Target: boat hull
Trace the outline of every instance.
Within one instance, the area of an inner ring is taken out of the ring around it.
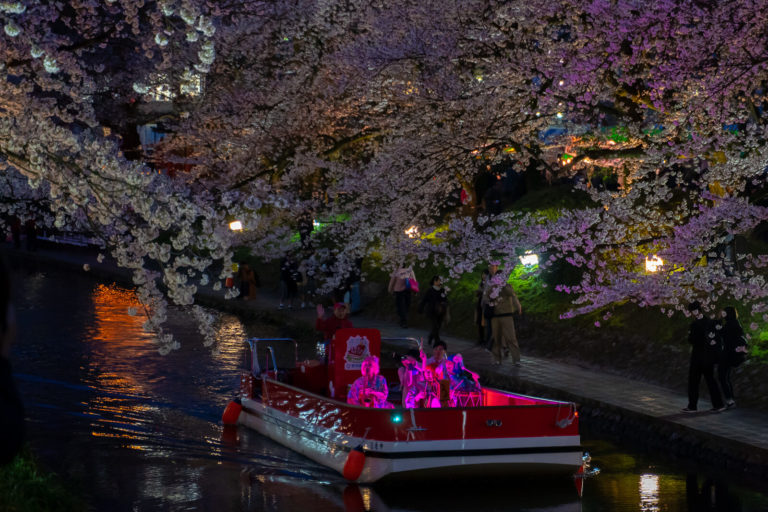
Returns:
[[[576,415],[569,408],[572,404],[548,401],[543,404],[462,408],[395,410],[361,408],[309,393],[276,381],[265,379],[262,385],[262,396],[258,399],[244,397],[238,423],[254,430],[342,474],[350,452],[358,446],[362,448],[365,456],[362,472],[355,480],[362,483],[370,483],[389,477],[422,474],[483,475],[520,473],[574,473],[583,462]]]

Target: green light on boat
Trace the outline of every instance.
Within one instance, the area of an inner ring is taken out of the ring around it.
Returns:
[[[391,414],[391,419],[392,423],[398,424],[402,422],[403,420],[403,416],[401,412],[397,411]]]

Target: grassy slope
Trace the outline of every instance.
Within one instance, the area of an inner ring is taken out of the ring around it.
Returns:
[[[9,464],[0,468],[0,511],[31,512],[65,512],[86,510],[86,506],[79,492],[73,489],[58,476],[42,469],[29,450],[25,451]]]

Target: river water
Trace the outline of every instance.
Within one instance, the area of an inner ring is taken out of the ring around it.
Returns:
[[[170,327],[183,346],[165,357],[158,354],[151,335],[142,331],[143,318],[127,314],[128,308],[139,306],[130,290],[114,284],[104,284],[82,275],[25,267],[15,269],[15,298],[19,330],[12,354],[16,378],[27,408],[29,441],[43,463],[63,476],[75,491],[84,495],[92,510],[118,511],[211,510],[350,512],[400,510],[423,511],[679,511],[768,511],[768,494],[677,467],[657,456],[642,454],[598,440],[583,440],[601,474],[585,480],[583,498],[579,498],[572,479],[540,480],[410,482],[370,487],[348,486],[339,475],[255,433],[242,429],[225,431],[220,424],[221,412],[238,388],[240,372],[246,361],[246,336],[274,337],[282,335],[278,327],[244,323],[232,316],[223,315],[217,325],[218,351],[207,349],[182,311],[172,311]]]

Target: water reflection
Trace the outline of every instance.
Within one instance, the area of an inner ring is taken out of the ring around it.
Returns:
[[[244,353],[245,341],[248,337],[245,326],[235,315],[221,315],[218,320],[215,330],[215,344],[216,348],[213,352],[213,356],[216,362],[221,365],[241,365],[242,368],[246,368]]]
[[[716,481],[710,477],[704,477],[700,486],[699,483],[700,478],[697,474],[691,473],[686,476],[686,491],[688,510],[689,512],[710,511],[727,511],[727,512],[744,510],[738,495],[730,491],[728,484],[721,481]]]
[[[114,285],[109,286],[98,284],[91,294],[93,326],[89,331],[91,342],[91,359],[87,379],[92,387],[103,392],[90,394],[86,409],[95,416],[91,436],[106,437],[126,441],[124,446],[137,450],[147,450],[146,445],[135,443],[144,439],[146,432],[146,418],[151,418],[157,411],[146,398],[150,393],[147,381],[141,379],[142,374],[136,370],[140,359],[151,353],[154,336],[143,330],[144,317],[128,315],[129,309],[143,309],[133,291]]]
[[[141,316],[128,314],[129,309],[141,311],[143,307],[133,291],[116,285],[107,286],[99,283],[94,289],[91,295],[94,315],[94,331],[92,335],[93,340],[108,343],[113,346],[125,346],[129,348],[144,344],[147,340],[151,340],[153,336],[145,332],[142,327],[145,318]]]
[[[648,474],[640,475],[639,494],[640,492],[640,510],[644,512],[655,512],[659,511],[659,479],[658,475]]]
[[[489,511],[580,512],[583,507],[570,482],[545,481],[504,482],[458,481],[447,479],[424,482],[401,482],[397,485],[358,486],[354,484],[336,483],[320,484],[282,476],[264,475],[250,475],[246,472],[241,480],[243,484],[241,510],[272,512],[296,510],[359,512],[442,511],[461,511],[476,510]]]

